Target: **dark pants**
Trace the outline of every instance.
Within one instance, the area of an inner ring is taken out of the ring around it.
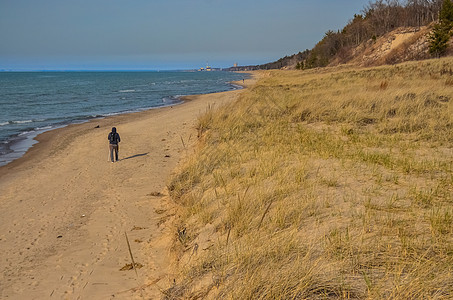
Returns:
[[[118,152],[119,148],[117,144],[116,145],[114,144],[109,144],[110,154],[110,158],[113,163],[114,161],[114,157],[113,155],[115,151],[115,157],[117,162],[118,160]]]

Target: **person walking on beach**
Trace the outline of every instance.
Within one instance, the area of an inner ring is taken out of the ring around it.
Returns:
[[[110,159],[113,164],[114,160],[114,153],[115,151],[115,155],[116,161],[118,161],[118,157],[119,147],[118,143],[120,142],[120,137],[115,127],[113,127],[111,132],[110,132],[108,136],[109,144],[110,155]]]

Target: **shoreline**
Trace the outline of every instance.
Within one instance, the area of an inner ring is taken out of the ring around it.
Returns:
[[[172,224],[175,214],[175,209],[166,192],[167,180],[180,161],[197,142],[195,129],[198,116],[204,113],[207,107],[213,105],[218,106],[236,99],[242,90],[184,97],[184,103],[174,106],[92,120],[82,124],[74,124],[40,134],[37,138],[39,142],[20,158],[0,168],[0,217],[3,221],[0,225],[0,249],[4,254],[0,259],[0,298],[21,299],[26,295],[31,298],[75,298],[79,297],[104,298],[113,295],[130,299],[139,298],[142,291],[150,298],[160,295],[160,287],[170,287],[173,279],[170,274],[171,260],[168,249],[174,234]],[[116,126],[121,136],[120,161],[113,164],[107,161],[108,153],[107,135],[112,126]],[[135,261],[146,266],[138,270],[138,276],[132,271],[118,271],[124,266],[131,262],[124,237],[126,231],[129,238]],[[136,288],[144,285],[148,286],[145,291]]]
[[[52,128],[38,128],[30,129],[31,131],[12,136],[5,142],[7,150],[13,150],[1,156],[1,158],[7,158],[0,162],[0,178],[2,173],[1,169],[20,159],[26,155],[33,147],[37,147],[40,143],[39,138],[40,135],[74,125],[81,125],[87,123],[123,115],[126,115],[139,113],[171,107],[183,104],[186,100],[186,97],[197,96],[197,94],[191,95],[178,96],[174,98],[175,102],[173,103],[160,106],[146,108],[129,111],[113,113],[107,115],[92,117],[88,117],[85,119],[70,121],[66,123],[48,125]],[[231,88],[231,89],[224,91],[201,94],[199,95],[206,95],[238,90],[242,89],[244,87],[237,81],[233,81],[228,84]],[[14,150],[15,147],[18,150]]]
[[[141,113],[150,112],[148,111],[158,110],[183,104],[184,102],[181,98],[180,102],[174,104],[163,106],[154,107],[138,111],[131,112],[119,113],[108,116],[98,117],[94,117],[89,119],[81,120],[78,122],[72,122],[65,124],[56,125],[56,127],[43,130],[37,130],[29,136],[25,136],[22,138],[19,136],[13,136],[12,139],[16,139],[9,146],[9,148],[14,148],[17,144],[21,144],[20,148],[27,148],[21,155],[5,164],[0,166],[0,178],[2,173],[1,169],[8,166],[13,163],[22,158],[30,151],[34,148],[39,147],[40,143],[41,143],[50,139],[48,137],[44,138],[40,136],[56,131],[63,130],[69,127],[77,126],[81,126],[90,123],[97,123],[95,122],[105,123],[101,120],[112,119],[119,116],[123,116],[127,118],[126,116]],[[3,156],[11,155],[13,153],[9,153]]]
[[[139,99],[146,99],[139,93],[143,90],[138,86],[136,87],[139,94],[131,97],[139,97],[138,103],[130,103],[129,106],[118,106],[114,112],[110,107],[93,108],[92,113],[84,110],[79,113],[66,115],[65,109],[56,111],[59,115],[46,116],[24,115],[21,121],[14,121],[10,120],[6,117],[9,121],[0,124],[1,129],[0,152],[0,167],[6,165],[22,156],[30,148],[36,143],[35,137],[40,134],[47,131],[53,130],[73,124],[79,124],[84,123],[93,119],[101,119],[113,116],[145,111],[168,106],[174,106],[182,102],[181,95],[203,94],[234,90],[241,87],[233,82],[239,75],[234,76],[226,75],[219,75],[219,78],[224,77],[230,79],[220,82],[215,82],[211,85],[208,80],[207,85],[197,83],[190,86],[178,87],[175,86],[174,90],[168,94],[165,92],[154,92],[151,88],[149,97],[150,101],[147,102]],[[94,93],[92,99],[98,99],[106,95]],[[145,77],[154,82],[160,82],[159,79]],[[128,92],[137,90],[123,90]],[[115,93],[109,96],[116,97]],[[120,88],[119,93],[124,92]],[[168,88],[161,86],[165,90]],[[95,100],[94,104],[98,105]],[[156,99],[155,95],[159,95]]]

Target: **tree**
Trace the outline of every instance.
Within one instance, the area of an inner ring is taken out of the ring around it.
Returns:
[[[296,69],[299,70],[303,70],[304,68],[304,64],[301,60],[301,62],[298,62],[296,65]]]
[[[439,23],[435,25],[433,30],[429,38],[429,52],[437,57],[439,57],[445,53],[448,47],[448,43],[450,38],[450,28],[441,23]]]
[[[445,53],[448,47],[448,43],[451,36],[451,30],[453,26],[453,5],[451,0],[443,0],[442,7],[439,16],[439,23],[435,25],[431,34],[429,38],[429,52],[437,57],[439,57]]]
[[[319,62],[318,55],[316,52],[316,50],[312,50],[304,65],[306,69],[315,68],[319,66],[318,64]]]
[[[451,27],[453,23],[453,5],[451,1],[452,0],[444,0],[441,9],[439,19],[440,17],[440,22],[447,26],[447,25]]]

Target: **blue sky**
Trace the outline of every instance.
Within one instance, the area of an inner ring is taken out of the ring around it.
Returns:
[[[326,31],[342,29],[355,13],[360,13],[369,0],[187,0],[0,0],[0,69],[11,70],[146,70],[189,69],[203,67],[207,62],[214,67],[230,67],[235,62],[241,65],[266,63],[313,47],[323,36]]]

